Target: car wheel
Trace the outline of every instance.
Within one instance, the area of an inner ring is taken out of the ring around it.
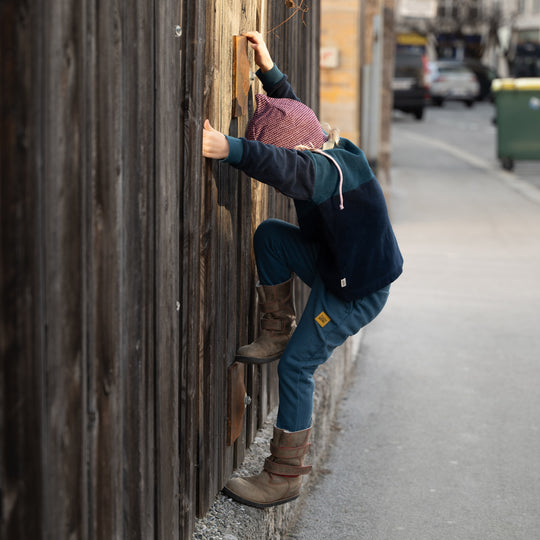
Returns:
[[[514,160],[509,157],[505,156],[501,158],[501,164],[503,168],[504,169],[508,171],[512,171],[514,167]]]
[[[414,114],[415,119],[419,121],[423,119],[424,113],[424,108],[422,107],[420,108],[415,109],[413,114]]]
[[[444,102],[443,98],[437,97],[438,98],[433,98],[433,102],[436,106],[440,107],[442,106]]]
[[[467,107],[470,108],[474,105],[474,100],[467,100],[464,102]]]

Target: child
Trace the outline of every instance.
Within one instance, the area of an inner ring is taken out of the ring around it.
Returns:
[[[249,363],[262,363],[279,359],[279,409],[269,456],[259,476],[231,479],[222,491],[239,502],[261,508],[282,504],[298,497],[302,481],[300,477],[312,468],[302,464],[309,447],[314,388],[313,375],[317,367],[329,358],[334,349],[376,317],[386,303],[391,283],[401,274],[403,261],[390,223],[383,193],[361,150],[349,141],[323,131],[313,111],[299,101],[286,78],[274,64],[260,32],[246,32],[246,36],[254,51],[259,77],[268,96],[256,95],[257,109],[248,126],[246,138],[228,137],[213,129],[207,119],[203,125],[203,155],[208,158],[221,159],[255,179],[277,188],[281,193],[294,199],[299,227],[276,219],[269,219],[260,224],[254,235],[254,249],[259,279],[257,287],[261,316],[259,337],[252,343],[239,348],[236,360]],[[293,272],[311,288],[309,299],[297,327],[293,298]]]

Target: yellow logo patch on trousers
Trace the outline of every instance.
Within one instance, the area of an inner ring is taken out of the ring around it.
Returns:
[[[323,327],[331,320],[329,316],[328,316],[323,310],[315,319],[320,326]]]

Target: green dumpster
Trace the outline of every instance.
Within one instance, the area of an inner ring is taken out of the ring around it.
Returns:
[[[504,169],[513,170],[514,160],[540,160],[540,78],[522,78],[508,79],[495,79],[492,84],[492,90],[495,98],[497,131],[497,154]]]

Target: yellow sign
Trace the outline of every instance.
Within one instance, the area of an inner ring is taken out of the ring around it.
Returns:
[[[427,45],[427,38],[419,34],[413,33],[403,33],[401,34],[397,34],[396,39],[397,43],[401,45]]]
[[[315,318],[315,319],[320,326],[323,327],[331,320],[327,314],[323,311]]]

